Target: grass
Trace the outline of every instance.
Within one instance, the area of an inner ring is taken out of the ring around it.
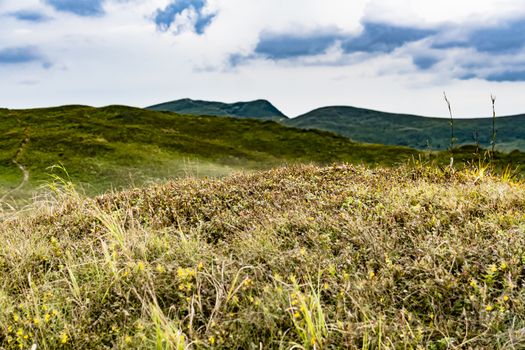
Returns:
[[[62,165],[76,184],[83,184],[84,190],[89,195],[99,194],[111,189],[119,189],[166,179],[191,175],[219,177],[240,170],[261,170],[292,163],[311,162],[322,164],[338,162],[391,165],[404,162],[419,152],[403,147],[390,147],[360,144],[328,132],[298,130],[282,126],[274,122],[212,117],[199,117],[151,111],[121,106],[98,108],[79,106],[67,106],[55,108],[26,110],[0,110],[0,193],[4,193],[18,186],[23,174],[13,162],[15,158],[30,171],[29,184],[19,191],[10,195],[10,203],[26,204],[40,186],[48,181],[52,166]],[[17,155],[23,144],[23,152]]]
[[[68,181],[54,183],[54,195],[45,203],[3,221],[0,231],[0,349],[29,349],[35,343],[39,349],[126,349],[327,349],[331,348],[372,349],[524,348],[525,344],[525,234],[525,186],[507,173],[497,174],[485,163],[459,170],[417,162],[413,166],[371,168],[344,164],[325,167],[299,165],[248,174],[239,173],[220,179],[190,178],[88,198],[78,194]]]
[[[179,115],[174,113],[151,111],[121,106],[98,108],[79,106],[66,106],[54,108],[26,110],[0,110],[0,193],[2,197],[7,194],[2,202],[3,210],[23,207],[41,192],[40,188],[55,175],[63,176],[60,167],[67,169],[70,178],[86,195],[97,195],[113,189],[117,190],[185,176],[221,177],[240,170],[253,171],[300,163],[314,163],[320,165],[342,162],[372,166],[397,166],[412,158],[434,159],[437,164],[449,164],[449,155],[437,152],[424,152],[402,147],[358,143],[332,133],[314,130],[310,131],[285,127],[275,122],[217,117]],[[525,152],[502,153],[496,152],[493,164],[502,169],[509,164],[519,172],[524,172]],[[479,152],[468,147],[456,149],[454,157],[459,165],[479,159]],[[17,191],[11,191],[22,182],[22,173],[13,159],[29,170],[29,183]]]

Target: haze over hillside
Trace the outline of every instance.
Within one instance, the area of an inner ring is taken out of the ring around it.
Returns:
[[[294,118],[288,118],[268,101],[260,100],[249,102],[241,102],[232,104],[185,99],[148,107],[148,109],[163,110],[195,115],[224,115],[240,118],[268,119],[277,121],[285,125],[298,128],[331,131],[359,142],[406,146],[419,149],[444,150],[450,147],[450,119],[428,117],[405,114],[399,114],[346,106],[331,106],[320,108]],[[497,140],[496,148],[502,151],[509,152],[515,149],[525,151],[525,114],[512,116],[500,117],[496,118]],[[478,143],[483,147],[487,148],[491,146],[492,124],[492,118],[477,118],[473,119],[454,119],[455,139],[458,146]]]

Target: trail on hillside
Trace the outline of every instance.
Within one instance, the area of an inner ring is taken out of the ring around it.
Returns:
[[[23,153],[30,140],[29,132],[29,128],[27,126],[24,130],[24,138],[15,156],[12,161],[22,172],[23,176],[22,180],[18,186],[4,194],[0,199],[0,202],[3,202],[7,197],[13,193],[22,189],[26,185],[29,180],[30,174],[28,170],[24,165],[19,162],[19,160]]]

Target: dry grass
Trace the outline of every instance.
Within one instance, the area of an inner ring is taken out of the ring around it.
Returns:
[[[57,189],[55,201],[22,216],[4,221],[0,229],[0,348],[29,349],[35,343],[39,349],[127,348],[164,349],[234,348],[243,349],[322,349],[333,348],[372,349],[523,348],[525,344],[525,187],[519,183],[486,175],[483,171],[454,172],[421,165],[391,169],[375,169],[344,165],[323,168],[302,166],[216,180],[190,179],[88,199],[76,195],[68,186],[64,192]]]

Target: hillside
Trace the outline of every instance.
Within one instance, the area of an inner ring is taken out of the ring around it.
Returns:
[[[525,347],[525,267],[524,258],[525,236],[525,185],[485,175],[480,171],[453,171],[424,166],[389,169],[337,165],[329,167],[299,166],[252,174],[239,174],[220,180],[188,179],[86,199],[68,191],[47,204],[0,224],[0,348],[44,349],[211,349],[417,349],[516,349]]]
[[[285,127],[275,122],[244,119],[209,117],[199,117],[120,106],[97,108],[82,106],[67,106],[54,108],[23,110],[0,110],[0,202],[30,198],[36,188],[51,180],[50,173],[66,176],[61,170],[49,168],[54,165],[62,164],[75,184],[82,183],[88,194],[100,193],[112,188],[116,189],[163,179],[190,175],[203,176],[222,176],[237,170],[264,169],[289,163],[312,162],[322,164],[344,161],[354,163],[394,165],[404,162],[418,152],[405,148],[358,144],[335,134],[319,131],[307,131]],[[29,183],[23,182],[25,175],[29,175]]]
[[[228,116],[238,118],[249,118],[263,120],[267,120],[282,121],[288,118],[269,102],[265,100],[257,100],[249,102],[239,102],[231,104],[224,103],[186,99],[182,99],[147,107],[146,109],[158,111],[168,111],[182,114],[201,115]]]
[[[295,118],[283,121],[287,125],[300,128],[325,130],[334,132],[360,142],[400,145],[421,149],[446,150],[450,145],[450,131],[449,120],[441,118],[430,118],[412,115],[388,113],[352,107],[335,106],[317,109]],[[496,121],[497,135],[497,149],[508,152],[517,149],[525,152],[525,115],[498,117]],[[479,118],[477,119],[454,119],[455,135],[458,145],[475,143],[474,133],[478,132],[480,145],[489,149],[492,132],[492,118]]]

